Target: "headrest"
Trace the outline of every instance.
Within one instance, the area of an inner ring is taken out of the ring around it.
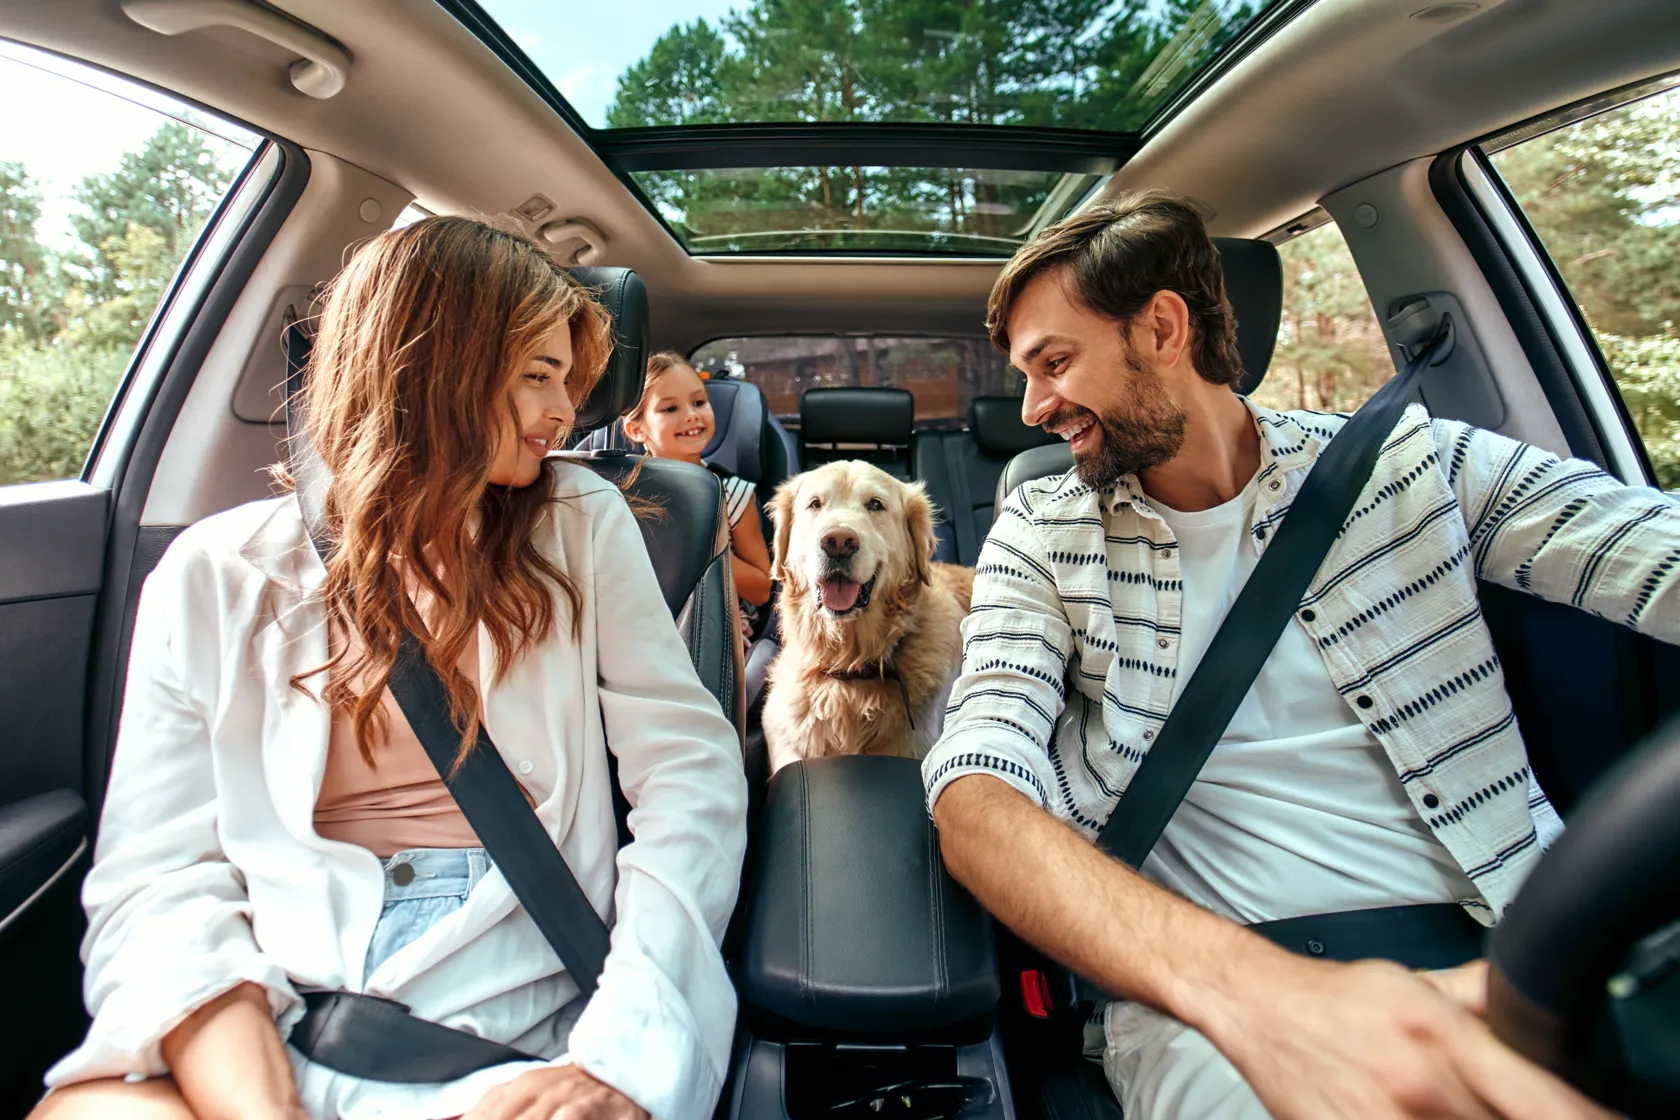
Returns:
[[[648,321],[648,300],[645,286],[634,271],[626,268],[581,267],[568,270],[575,279],[596,291],[597,296],[611,318],[613,333],[613,348],[603,375],[589,396],[578,409],[574,432],[582,433],[605,426],[633,407],[640,397],[645,376]]]
[[[854,443],[878,445],[908,445],[911,440],[914,418],[914,397],[908,390],[894,388],[874,387],[864,388],[841,387],[808,389],[801,396],[801,440],[805,443]]]
[[[1001,510],[1007,497],[1023,483],[1048,476],[1064,474],[1074,466],[1072,453],[1067,443],[1058,439],[1055,443],[1034,448],[1011,459],[1000,474],[995,493],[995,507]]]
[[[769,436],[767,403],[759,387],[743,380],[716,377],[706,382],[706,389],[714,414],[714,433],[708,445],[702,452],[703,460],[756,483],[763,481],[763,441]]]
[[[1216,237],[1211,240],[1220,254],[1227,295],[1234,311],[1237,323],[1237,345],[1244,373],[1236,389],[1245,396],[1259,386],[1268,368],[1274,349],[1281,316],[1283,296],[1283,276],[1280,256],[1275,245],[1262,240]]]
[[[989,458],[1007,459],[1031,448],[1059,439],[1041,427],[1025,425],[1021,419],[1022,398],[1018,396],[976,396],[971,400],[969,416],[970,430],[981,454]]]

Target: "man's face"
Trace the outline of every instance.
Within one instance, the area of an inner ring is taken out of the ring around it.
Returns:
[[[1018,295],[1009,314],[1010,361],[1027,379],[1022,415],[1025,424],[1039,425],[1069,440],[1080,480],[1098,489],[1111,484],[1123,476],[1163,464],[1175,456],[1184,442],[1185,414],[1166,389],[1156,369],[1129,340],[1126,327],[1085,307],[1071,295],[1066,269],[1051,269],[1031,279]]]

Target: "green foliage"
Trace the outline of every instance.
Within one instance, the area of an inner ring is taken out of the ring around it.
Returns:
[[[175,263],[182,258],[231,179],[199,132],[173,120],[160,127],[141,150],[123,155],[115,172],[87,177],[73,195],[86,211],[72,218],[72,224],[80,240],[95,251],[85,263],[98,298],[109,298],[121,289],[123,279],[107,246],[129,237],[130,226],[137,225],[156,233]]]
[[[126,367],[130,353],[128,349],[84,349],[58,340],[31,344],[12,331],[0,332],[0,484],[79,477],[89,448]]]
[[[1585,314],[1664,489],[1680,490],[1680,340],[1677,336],[1676,309],[1680,307],[1680,96],[1671,91],[1517,144],[1492,158]]]
[[[1273,409],[1353,410],[1395,373],[1380,328],[1351,254],[1333,222],[1294,238],[1280,247],[1284,276],[1284,298],[1277,345],[1268,374],[1253,398]]]
[[[1670,334],[1639,337],[1628,337],[1599,332],[1596,337],[1611,368],[1633,424],[1645,444],[1657,478],[1657,484],[1666,491],[1680,491],[1680,338]]]
[[[41,197],[21,163],[0,163],[0,329],[11,328],[30,338],[41,338],[52,331],[50,288],[54,276],[45,251],[35,236],[35,226],[40,216]]]
[[[1160,4],[1141,0],[753,0],[712,26],[703,21],[673,27],[622,77],[607,119],[613,127],[752,122],[895,122],[1135,129],[1263,5],[1214,0]],[[1022,237],[1059,183],[1059,176],[930,168],[788,167],[755,171],[669,171],[636,173],[636,181],[686,242],[709,251],[800,247],[923,248],[940,245],[993,251]],[[801,236],[763,239],[762,231],[794,231]]]
[[[137,151],[123,156],[115,172],[87,177],[73,194],[84,210],[70,218],[81,244],[61,255],[44,248],[35,234],[41,211],[41,194],[20,164],[0,162],[0,484],[77,477],[132,354],[177,269],[231,178],[198,132],[170,120]]]

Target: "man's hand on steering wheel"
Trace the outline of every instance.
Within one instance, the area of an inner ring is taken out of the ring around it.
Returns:
[[[1455,1120],[1605,1120],[1614,1116],[1550,1073],[1526,1061],[1497,1040],[1480,1017],[1480,992],[1485,986],[1485,966],[1472,965],[1442,973],[1419,975],[1389,962],[1332,963],[1282,956],[1273,958],[1204,1030],[1241,1072],[1276,1120],[1336,1120],[1355,1116],[1372,1120],[1449,1117]]]

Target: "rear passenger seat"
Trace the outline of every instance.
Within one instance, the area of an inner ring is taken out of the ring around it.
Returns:
[[[1017,454],[1058,439],[1041,428],[1025,425],[1021,419],[1022,398],[1014,396],[977,396],[971,400],[968,429],[959,431],[924,431],[916,434],[911,447],[911,466],[914,477],[924,482],[940,513],[936,560],[973,566],[977,561],[980,547],[992,525],[994,492],[1006,464]]]
[[[911,478],[909,456],[914,420],[914,396],[905,389],[878,387],[811,388],[802,393],[800,443],[803,462],[808,469],[830,461],[858,459],[869,462],[899,478]]]

